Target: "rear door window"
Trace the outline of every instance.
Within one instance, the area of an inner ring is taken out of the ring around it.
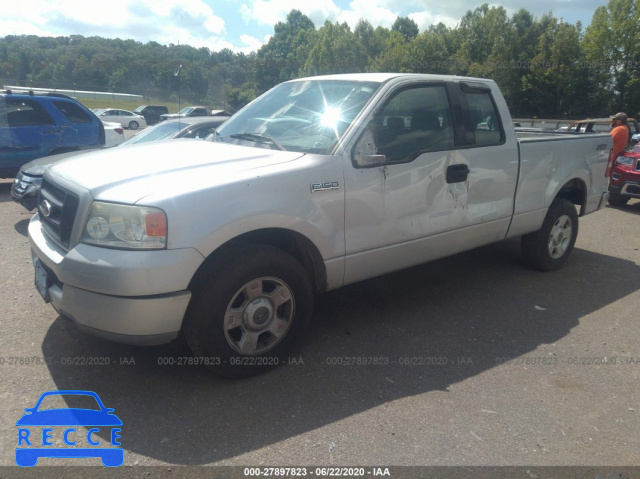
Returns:
[[[475,144],[478,146],[498,145],[504,142],[504,135],[497,109],[494,103],[490,92],[481,91],[475,92],[466,92],[466,98],[472,123],[473,132],[475,136]]]
[[[94,122],[91,116],[77,104],[69,102],[58,101],[54,101],[53,104],[67,119],[73,123],[84,124],[88,124]]]

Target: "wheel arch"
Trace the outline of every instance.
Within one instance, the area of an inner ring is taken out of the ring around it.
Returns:
[[[300,263],[308,275],[316,292],[320,293],[327,290],[327,273],[323,258],[320,252],[313,242],[305,236],[298,232],[283,228],[264,228],[244,233],[225,242],[207,256],[194,275],[189,285],[190,290],[216,263],[221,257],[237,247],[250,244],[259,244],[268,245],[279,249],[290,255]]]
[[[581,178],[574,178],[562,184],[563,185],[557,192],[553,199],[560,198],[566,199],[575,205],[580,206],[580,216],[584,215],[584,211],[587,201],[587,185]]]

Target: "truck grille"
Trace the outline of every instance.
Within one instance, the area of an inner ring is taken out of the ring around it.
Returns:
[[[74,194],[54,185],[43,178],[38,205],[38,209],[41,221],[46,231],[52,239],[65,248],[69,248],[71,234],[79,203],[78,197]]]

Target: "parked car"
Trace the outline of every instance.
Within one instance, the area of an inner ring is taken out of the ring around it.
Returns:
[[[201,116],[210,116],[211,114],[210,110],[202,106],[190,106],[184,108],[177,113],[173,114],[164,114],[160,115],[160,121],[164,121],[164,120],[181,118]]]
[[[124,142],[122,146],[161,140],[179,138],[187,138],[204,139],[230,117],[195,117],[170,120],[162,122],[146,129],[138,133]]]
[[[312,318],[315,294],[510,238],[520,237],[524,262],[543,271],[557,270],[570,258],[578,233],[579,217],[602,209],[608,198],[607,163],[613,140],[609,134],[569,136],[553,132],[516,135],[506,103],[495,81],[455,76],[374,73],[302,78],[280,84],[238,112],[217,130],[214,141],[181,140],[151,143],[69,159],[46,169],[37,212],[28,227],[38,293],[83,331],[107,339],[139,345],[163,344],[181,335],[200,362],[223,376],[240,377],[258,373],[283,363]],[[495,120],[477,128],[488,115]]]
[[[126,139],[124,134],[124,130],[119,123],[103,121],[105,129],[105,142],[104,147],[110,147],[117,146],[123,143]]]
[[[613,206],[624,206],[631,198],[640,198],[640,146],[633,146],[615,159],[611,174],[609,186],[609,204]]]
[[[0,178],[14,178],[22,165],[36,158],[74,150],[98,148],[105,144],[105,131],[103,123],[97,118],[95,114],[74,99],[58,93],[19,93],[8,90],[0,93]]]
[[[161,114],[168,114],[168,108],[163,105],[141,105],[134,110],[133,113],[140,115],[144,117],[148,125],[152,125],[159,122]]]
[[[105,123],[105,129],[107,140],[106,146],[118,146],[123,147],[139,143],[177,138],[188,138],[203,139],[223,123],[228,117],[196,117],[177,120],[166,121],[143,130],[124,142],[124,132],[118,123]],[[45,169],[50,165],[84,152],[85,150],[44,157],[30,162],[22,166],[16,177],[12,186],[11,193],[13,200],[21,204],[29,211],[33,210],[37,205],[38,197]]]
[[[140,127],[146,127],[147,125],[145,118],[141,115],[132,112],[127,110],[117,109],[104,109],[96,113],[101,120],[111,122],[119,123],[123,128],[127,128],[132,130],[136,130]]]
[[[94,150],[79,150],[42,157],[22,165],[14,180],[11,190],[11,195],[13,200],[23,205],[27,210],[31,211],[36,207],[44,170],[51,164],[76,155]],[[121,145],[125,140],[123,128],[118,123],[104,122],[105,135],[105,145],[95,150]]]

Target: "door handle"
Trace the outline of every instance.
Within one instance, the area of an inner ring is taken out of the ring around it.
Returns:
[[[446,181],[448,184],[457,183],[463,182],[467,180],[470,170],[466,164],[457,164],[455,165],[451,165],[447,168],[446,175]]]

